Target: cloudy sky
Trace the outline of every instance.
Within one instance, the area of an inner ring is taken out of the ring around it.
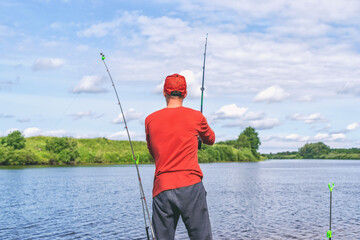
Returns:
[[[205,38],[208,33],[205,85],[204,114],[215,131],[218,141],[234,139],[249,125],[258,131],[262,144],[260,149],[262,153],[292,150],[296,150],[308,142],[323,142],[334,148],[360,147],[360,0],[305,0],[301,1],[281,0],[142,0],[134,1],[112,0],[1,0],[0,8],[0,137],[18,128],[27,137],[39,135],[54,136],[69,136],[81,138],[106,137],[112,139],[127,139],[115,95],[100,56],[100,51],[106,55],[106,62],[115,81],[133,140],[145,140],[144,120],[147,115],[166,106],[162,94],[162,85],[166,76],[175,73],[183,74],[187,78],[189,94],[184,105],[200,110],[200,91]]]

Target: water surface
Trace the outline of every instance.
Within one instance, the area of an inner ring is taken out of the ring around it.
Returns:
[[[204,175],[204,184],[206,188],[214,239],[326,239],[326,232],[329,227],[329,191],[327,184],[334,181],[332,230],[334,239],[360,239],[360,161],[334,160],[272,160],[258,163],[218,163],[201,165]],[[103,167],[77,167],[10,169],[0,169],[0,239],[146,239],[138,184],[135,166],[107,166]],[[151,212],[151,192],[154,169],[153,165],[141,165],[140,170],[149,207]],[[175,239],[188,239],[184,225],[180,220]]]

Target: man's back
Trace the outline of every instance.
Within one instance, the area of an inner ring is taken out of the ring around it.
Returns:
[[[153,194],[154,197],[162,191],[192,185],[201,181],[203,175],[198,163],[197,152],[197,144],[199,134],[205,144],[213,144],[215,140],[215,135],[207,123],[205,118],[200,112],[184,107],[176,108],[165,108],[154,113],[148,116],[145,121],[145,125],[148,145],[150,152],[154,158],[156,166]]]

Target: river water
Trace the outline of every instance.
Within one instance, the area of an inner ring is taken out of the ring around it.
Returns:
[[[360,239],[360,161],[338,160],[272,160],[255,163],[217,163],[200,165],[205,175],[203,181],[208,194],[207,196],[214,239],[310,239],[326,239],[326,233],[329,227],[329,216],[330,194],[327,183],[334,182],[332,209],[332,221],[333,239]],[[104,166],[102,167],[66,167],[46,168],[0,169],[0,239],[116,239],[146,239],[138,183],[134,166]],[[151,193],[154,165],[141,165],[140,170],[149,207],[151,212]],[[184,225],[180,219],[175,239],[188,239]]]

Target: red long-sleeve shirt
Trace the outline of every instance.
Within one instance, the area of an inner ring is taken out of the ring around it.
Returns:
[[[200,111],[184,107],[176,108],[165,108],[149,115],[145,121],[145,129],[148,148],[155,161],[155,172],[153,192],[153,197],[166,190],[189,186],[197,183],[201,181],[203,174],[198,163],[197,151],[198,143],[198,135],[205,144],[212,145],[215,141],[215,136],[214,132],[209,126],[205,118]]]

